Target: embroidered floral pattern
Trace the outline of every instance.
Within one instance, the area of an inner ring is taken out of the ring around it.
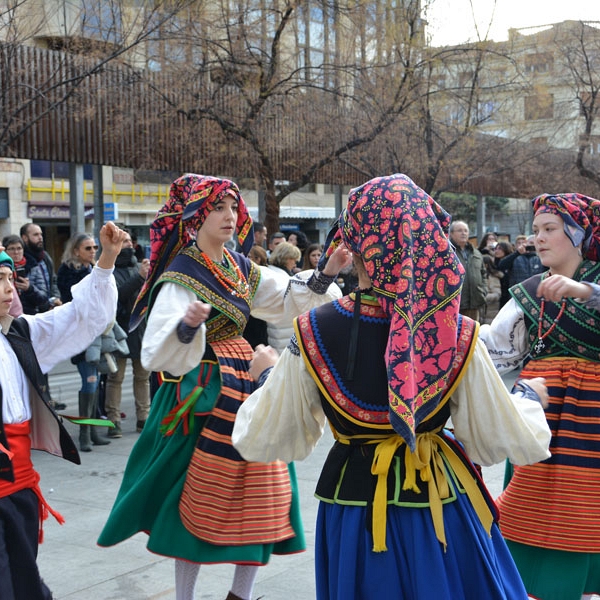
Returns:
[[[405,175],[396,174],[391,176],[376,178],[351,191],[346,209],[340,217],[338,236],[352,251],[362,256],[379,302],[391,321],[390,335],[386,355],[390,412],[390,420],[394,428],[413,450],[415,446],[415,431],[420,422],[436,408],[448,384],[448,377],[456,354],[458,309],[464,270],[445,234],[451,217],[427,194]]]

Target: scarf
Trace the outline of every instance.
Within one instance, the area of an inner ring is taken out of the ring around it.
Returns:
[[[186,174],[173,182],[170,188],[169,199],[159,211],[150,226],[150,267],[148,276],[140,291],[133,309],[130,322],[130,331],[136,328],[147,313],[150,296],[150,291],[161,275],[179,252],[195,239],[196,232],[217,202],[227,195],[233,196],[238,204],[238,216],[236,226],[236,232],[243,251],[246,256],[253,244],[253,236],[252,221],[237,185],[230,180],[195,174]]]
[[[532,200],[534,214],[549,213],[558,215],[563,219],[565,232],[575,248],[582,243],[582,253],[585,258],[597,262],[600,258],[600,201],[577,193],[568,193],[564,194],[542,194]]]
[[[373,284],[373,291],[391,323],[385,359],[387,369],[390,424],[414,452],[416,443],[416,429],[423,420],[436,409],[445,392],[456,353],[460,294],[464,270],[446,235],[451,218],[436,202],[404,174],[374,178],[350,192],[347,207],[328,236],[329,246],[321,259],[319,269],[323,267],[335,246],[342,242],[356,254],[361,256]]]

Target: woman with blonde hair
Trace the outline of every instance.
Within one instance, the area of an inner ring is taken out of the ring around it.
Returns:
[[[57,273],[57,283],[61,296],[61,300],[64,304],[72,300],[71,288],[91,272],[95,264],[95,258],[98,247],[93,237],[86,233],[75,233],[68,241],[62,256],[62,261]],[[98,400],[98,374],[97,365],[85,361],[85,351],[71,358],[71,362],[77,366],[81,379],[81,388],[79,392],[79,417],[95,417]],[[81,424],[79,438],[81,452],[88,452],[92,450],[91,445],[106,445],[110,443],[108,439],[101,437],[95,427]]]
[[[271,265],[284,271],[290,276],[294,274],[297,262],[299,261],[302,255],[300,249],[288,242],[282,242],[275,247],[270,256],[269,261]]]

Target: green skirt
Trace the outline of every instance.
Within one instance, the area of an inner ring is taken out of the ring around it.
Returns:
[[[268,562],[271,554],[285,554],[303,551],[306,547],[300,514],[298,488],[294,465],[288,465],[292,492],[292,501],[290,511],[290,521],[296,535],[292,538],[275,544],[228,546],[218,546],[200,540],[185,529],[179,516],[179,502],[189,463],[208,412],[212,409],[219,395],[221,386],[219,368],[214,368],[210,379],[196,403],[194,413],[203,413],[194,417],[193,429],[189,435],[184,435],[181,423],[172,435],[166,437],[160,433],[161,422],[177,403],[177,384],[164,382],[153,399],[150,413],[146,424],[131,452],[117,497],[108,519],[98,540],[99,546],[112,546],[140,532],[148,533],[147,549],[154,553],[197,563],[229,563],[263,565]]]
[[[600,554],[592,553],[570,552],[531,546],[506,540],[507,545],[516,564],[528,594],[541,600],[581,600],[582,594],[600,594]]]

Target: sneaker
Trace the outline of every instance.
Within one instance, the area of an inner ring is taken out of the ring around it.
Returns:
[[[52,400],[50,403],[51,406],[55,411],[64,410],[68,407],[67,406],[66,404],[61,402],[57,402]]]
[[[109,438],[121,438],[122,436],[122,432],[120,424],[116,423],[114,427],[115,428],[108,428],[108,434],[107,434]]]
[[[145,425],[146,421],[144,420],[138,420],[136,424],[136,430],[139,434],[142,431]]]

